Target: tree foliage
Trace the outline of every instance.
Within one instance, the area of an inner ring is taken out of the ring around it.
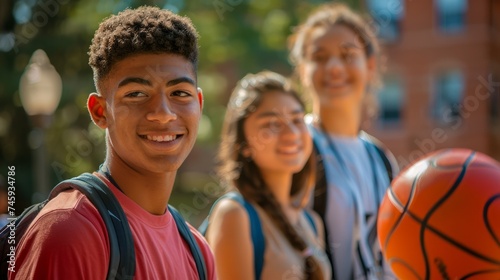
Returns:
[[[94,89],[87,53],[93,33],[102,19],[126,8],[147,5],[159,6],[190,17],[200,33],[200,58],[198,82],[204,91],[205,99],[204,115],[196,148],[214,151],[217,145],[227,99],[237,80],[247,73],[268,69],[287,75],[292,72],[287,56],[286,41],[293,28],[312,8],[325,1],[281,0],[123,0],[5,0],[0,5],[0,109],[0,174],[7,171],[7,166],[14,165],[19,172],[17,183],[18,195],[27,199],[35,183],[32,173],[32,152],[30,148],[30,122],[21,105],[18,88],[19,80],[32,53],[37,49],[44,49],[63,80],[63,95],[46,138],[52,183],[96,169],[104,157],[104,147],[103,132],[92,124],[85,107],[86,98]],[[348,1],[351,6],[359,7],[358,1]],[[211,164],[206,164],[206,170],[211,169]]]

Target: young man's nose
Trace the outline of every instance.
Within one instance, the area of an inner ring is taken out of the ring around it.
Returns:
[[[176,114],[172,108],[172,104],[168,98],[165,94],[162,94],[157,96],[152,100],[151,105],[150,111],[147,115],[148,120],[157,122],[164,123],[168,122],[177,118]]]

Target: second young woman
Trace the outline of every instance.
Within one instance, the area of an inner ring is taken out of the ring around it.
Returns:
[[[262,229],[265,245],[263,256],[257,256],[254,250],[259,241],[252,239],[251,231],[255,225],[249,211],[238,201],[224,196],[215,205],[209,217],[209,225],[206,237],[214,252],[219,279],[331,279],[331,274],[328,260],[323,250],[323,226],[320,217],[303,209],[306,203],[307,193],[314,183],[314,161],[311,156],[312,142],[304,121],[304,105],[296,93],[289,88],[285,79],[281,75],[270,72],[262,72],[244,77],[233,91],[227,108],[222,135],[222,141],[218,159],[220,163],[218,171],[223,181],[232,187],[256,210]],[[261,272],[256,271],[257,262],[264,262]]]
[[[361,131],[361,126],[365,117],[373,112],[373,92],[377,84],[377,65],[378,49],[377,40],[368,23],[345,5],[327,4],[319,7],[315,12],[311,13],[305,22],[297,28],[291,39],[291,59],[295,64],[302,85],[312,98],[314,119],[311,123],[310,127],[316,147],[322,163],[318,168],[324,174],[319,174],[314,199],[314,208],[323,218],[326,230],[326,237],[335,279],[339,280],[360,279],[394,279],[388,266],[383,264],[382,254],[378,246],[376,226],[378,208],[393,175],[398,169],[391,153],[381,148],[381,144],[372,137]]]

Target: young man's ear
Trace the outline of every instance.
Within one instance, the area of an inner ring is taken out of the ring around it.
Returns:
[[[204,109],[203,108],[204,103],[202,90],[199,86],[197,89],[198,100],[200,105],[200,110]]]
[[[92,120],[97,126],[103,129],[107,128],[106,111],[106,102],[105,98],[96,93],[91,93],[88,98],[87,103],[87,107]]]

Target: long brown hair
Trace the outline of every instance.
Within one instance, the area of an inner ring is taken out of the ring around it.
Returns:
[[[292,90],[284,77],[274,72],[265,71],[255,74],[249,74],[241,80],[233,91],[228,104],[222,131],[221,144],[218,155],[218,174],[223,181],[236,188],[243,196],[247,200],[257,204],[261,207],[285,236],[291,245],[300,252],[307,252],[308,246],[302,237],[298,234],[285,215],[280,205],[264,181],[259,168],[253,161],[243,155],[243,151],[247,144],[243,128],[247,118],[260,104],[266,94],[274,94],[278,92],[289,95],[296,99],[304,110],[304,104],[296,92]],[[312,154],[301,171],[293,175],[291,192],[290,196],[295,196],[313,184],[315,171]],[[307,279],[323,279],[322,272],[316,259],[311,256],[304,256]]]

